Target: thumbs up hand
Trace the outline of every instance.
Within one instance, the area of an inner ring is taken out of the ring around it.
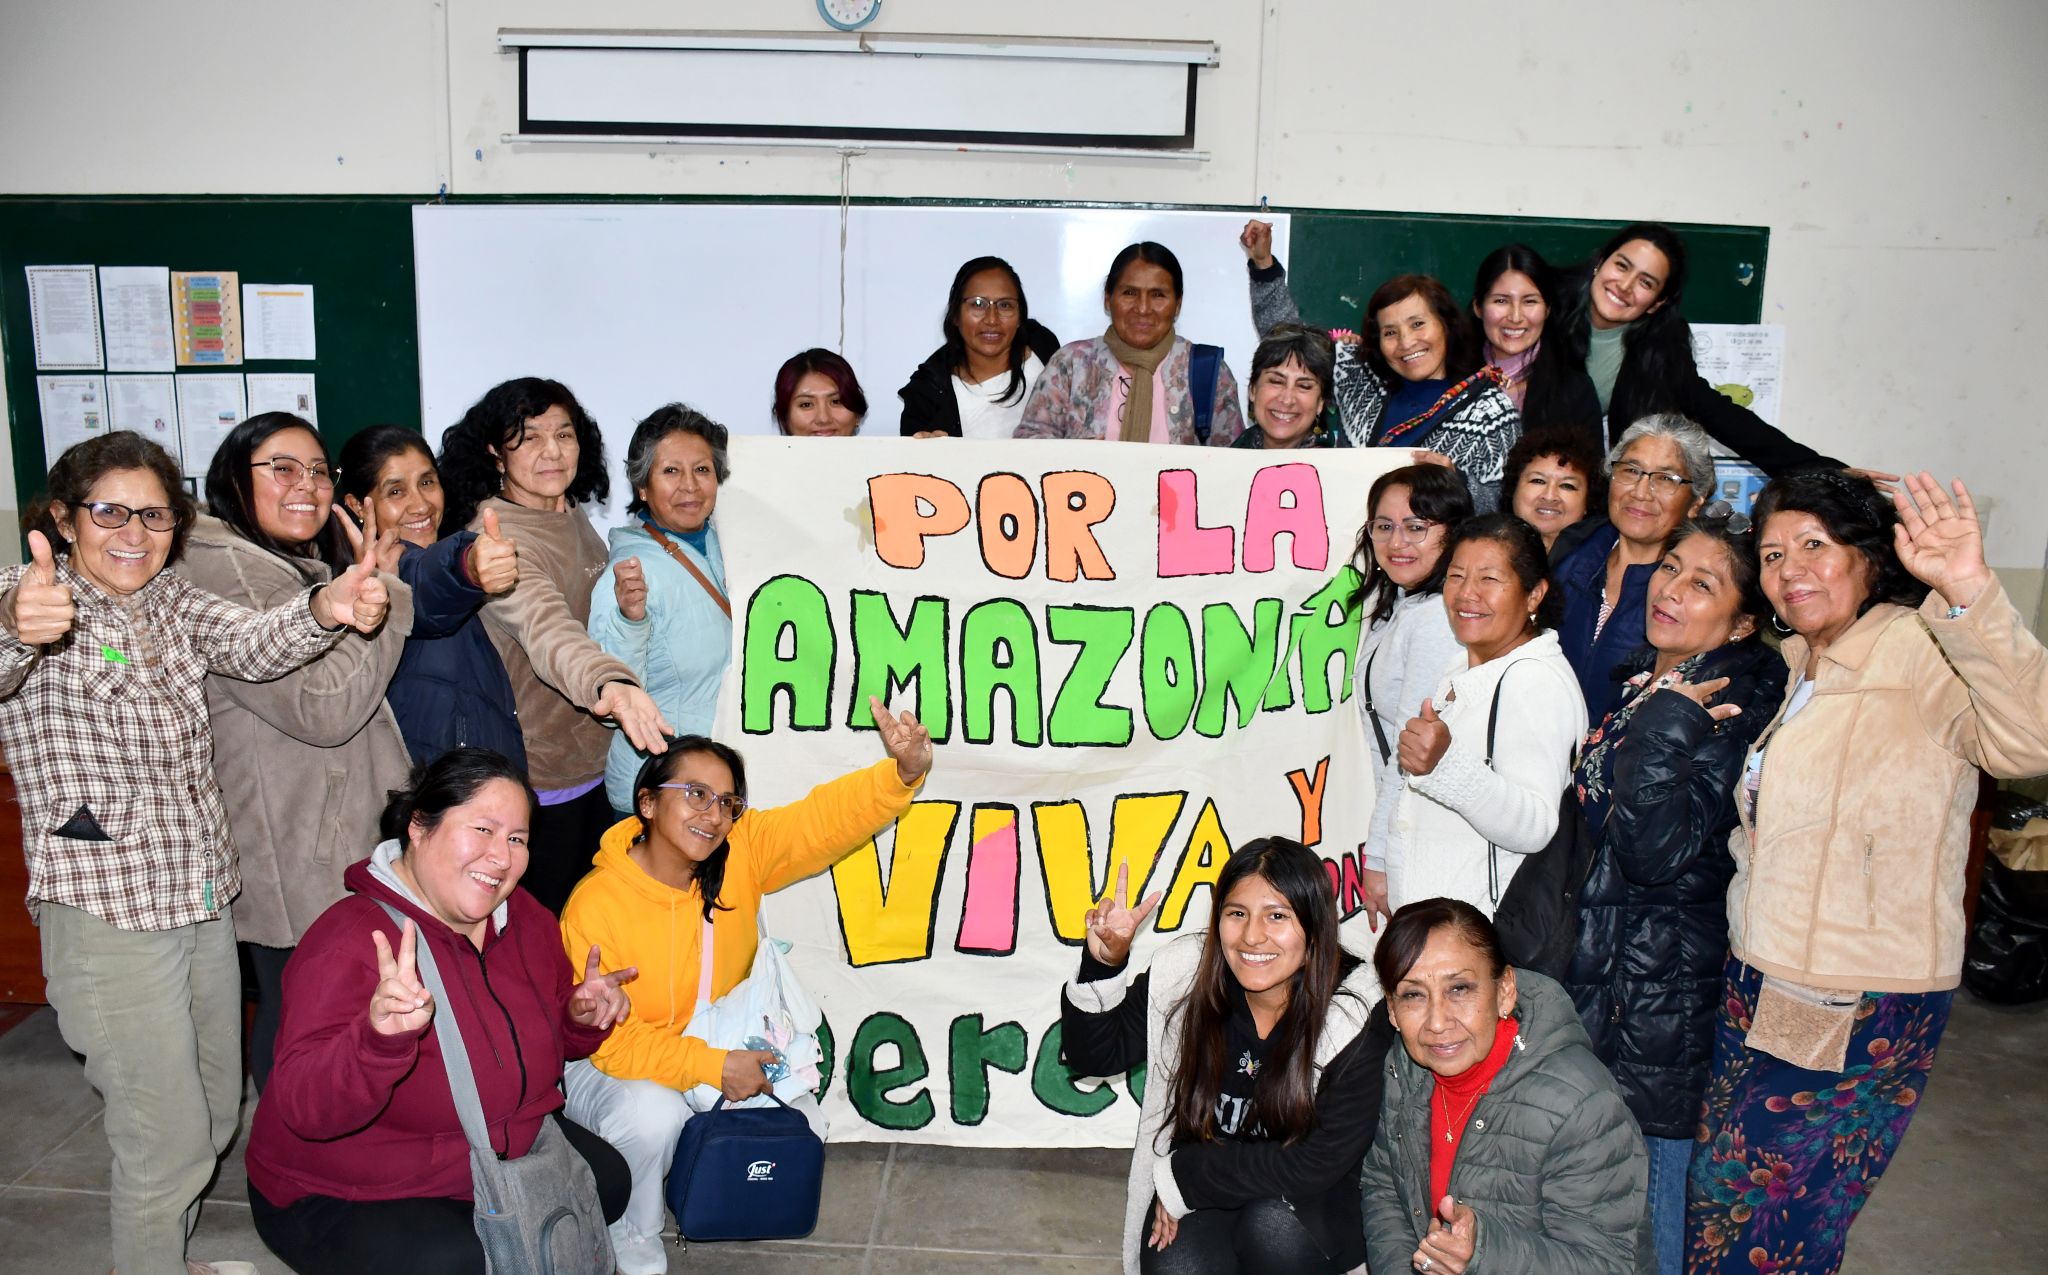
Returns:
[[[1439,1203],[1437,1215],[1432,1217],[1429,1230],[1410,1262],[1414,1269],[1432,1275],[1464,1275],[1475,1254],[1478,1219],[1471,1208],[1446,1195]]]
[[[518,581],[518,559],[516,542],[501,534],[496,510],[485,510],[482,528],[469,548],[466,566],[470,576],[488,595],[501,596],[512,591]]]
[[[630,622],[638,623],[646,618],[647,589],[642,566],[636,556],[622,560],[614,567],[614,589],[616,601],[622,617]]]
[[[1400,769],[1403,773],[1414,776],[1431,774],[1446,751],[1451,739],[1449,729],[1440,719],[1431,699],[1424,699],[1419,716],[1408,721],[1399,738],[1397,752]]]
[[[28,645],[43,645],[62,639],[72,628],[76,616],[71,587],[58,581],[52,549],[46,537],[38,530],[27,534],[32,561],[20,578],[0,621],[21,642]]]

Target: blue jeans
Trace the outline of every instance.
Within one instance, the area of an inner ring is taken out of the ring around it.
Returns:
[[[1659,1275],[1682,1275],[1686,1212],[1686,1182],[1694,1140],[1645,1136],[1649,1159],[1648,1187],[1649,1209]]]

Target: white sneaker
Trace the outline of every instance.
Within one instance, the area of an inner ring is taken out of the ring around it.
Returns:
[[[207,1262],[187,1261],[188,1275],[259,1275],[258,1268],[252,1263],[239,1261]]]
[[[668,1264],[664,1243],[661,1237],[631,1234],[623,1238],[614,1233],[613,1244],[618,1275],[666,1275]]]

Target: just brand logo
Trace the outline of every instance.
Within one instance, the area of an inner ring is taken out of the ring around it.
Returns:
[[[775,1162],[768,1160],[758,1160],[748,1164],[746,1168],[746,1180],[750,1182],[761,1182],[772,1181]]]

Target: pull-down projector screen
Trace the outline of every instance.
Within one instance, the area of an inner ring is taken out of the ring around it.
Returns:
[[[841,40],[804,48],[785,36],[775,47],[558,47],[537,43],[549,37],[537,33],[521,48],[521,133],[784,138],[1045,144],[1183,150],[1193,147],[1197,68],[1214,60],[1197,52],[1141,57],[1075,46],[1067,50],[1007,44],[948,44],[928,36],[914,51],[888,52]]]

